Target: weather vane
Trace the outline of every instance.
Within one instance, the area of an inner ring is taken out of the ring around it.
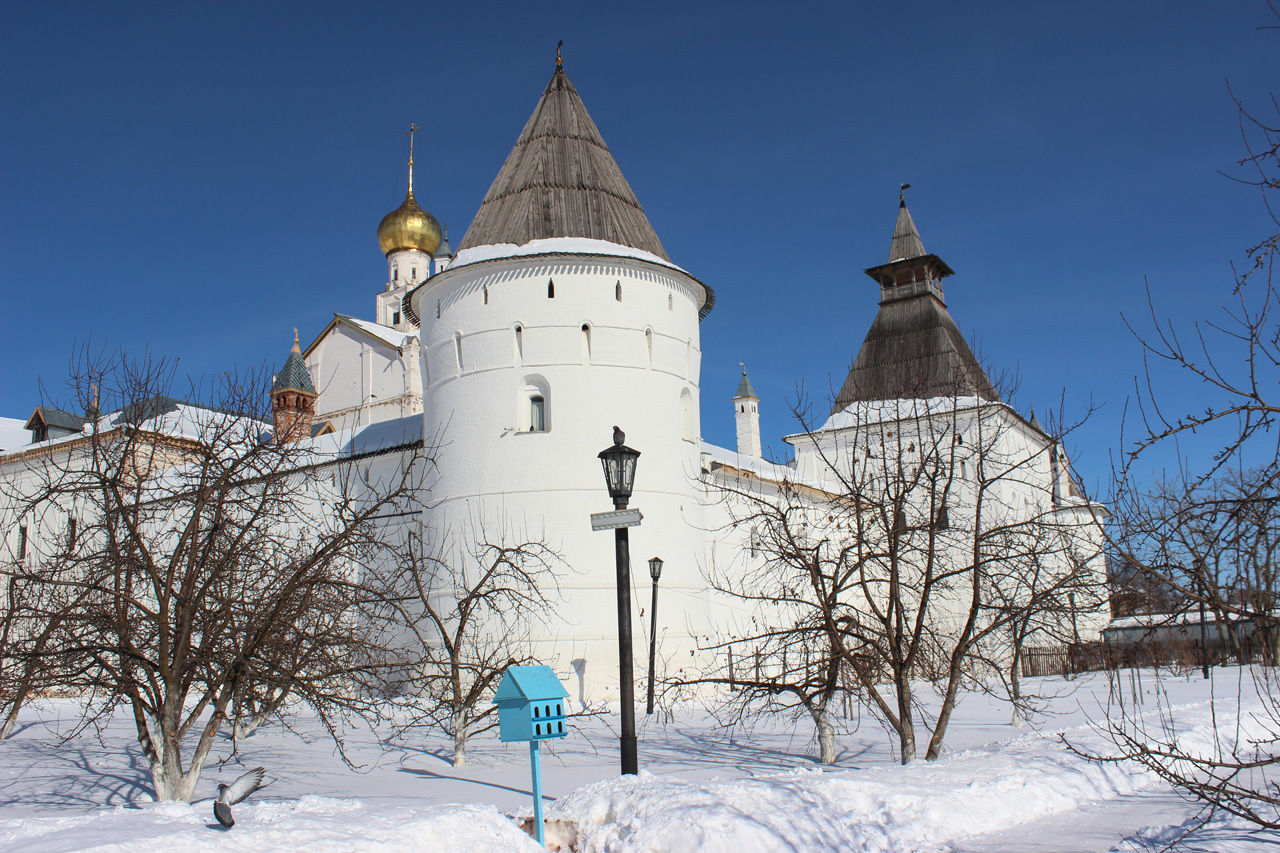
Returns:
[[[900,183],[900,203],[905,203],[905,189],[911,188],[911,184],[907,183]]]
[[[557,70],[561,70],[563,66],[562,62],[561,49],[563,45],[563,40],[560,40],[557,45],[556,62]]]

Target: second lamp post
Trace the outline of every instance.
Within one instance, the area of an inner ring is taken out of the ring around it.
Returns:
[[[649,657],[647,702],[646,709],[646,715],[652,714],[654,706],[655,690],[654,681],[655,677],[656,633],[657,624],[656,615],[658,584],[661,574],[663,562],[660,558],[655,557],[648,560],[652,582],[652,598],[650,614],[651,630]]]

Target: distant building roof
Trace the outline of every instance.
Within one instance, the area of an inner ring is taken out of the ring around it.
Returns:
[[[742,373],[739,385],[733,399],[750,397],[758,399],[748,378],[745,363],[742,367]]]
[[[492,184],[459,247],[460,252],[478,246],[500,244],[524,245],[533,240],[560,237],[587,237],[636,248],[670,260],[644,212],[563,68],[559,65]]]
[[[41,424],[53,428],[77,432],[82,431],[87,418],[42,405],[37,407],[26,422],[25,428],[29,430],[37,428]]]

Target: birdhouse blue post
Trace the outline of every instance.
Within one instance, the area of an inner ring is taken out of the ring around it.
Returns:
[[[549,666],[542,665],[510,666],[498,686],[493,701],[498,708],[500,736],[502,742],[529,741],[533,791],[535,836],[539,844],[544,844],[539,745],[540,741],[565,737],[565,701],[569,694]]]

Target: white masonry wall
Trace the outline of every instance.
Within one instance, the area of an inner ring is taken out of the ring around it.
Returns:
[[[590,530],[590,513],[612,510],[597,454],[610,445],[614,424],[625,430],[627,445],[641,451],[632,506],[642,510],[644,523],[630,532],[637,690],[643,690],[650,590],[647,560],[655,555],[664,559],[658,629],[664,656],[688,655],[690,633],[706,632],[708,603],[700,569],[706,538],[697,484],[700,351],[698,317],[702,288],[682,271],[637,258],[537,255],[495,259],[455,266],[433,277],[410,297],[421,322],[425,436],[438,438],[438,469],[425,522],[428,536],[462,545],[481,527],[491,536],[499,532],[510,542],[538,540],[561,553],[568,567],[561,575],[558,614],[532,627],[535,654],[590,699],[615,697],[618,669],[614,534]],[[544,397],[545,431],[532,431],[531,396]]]

